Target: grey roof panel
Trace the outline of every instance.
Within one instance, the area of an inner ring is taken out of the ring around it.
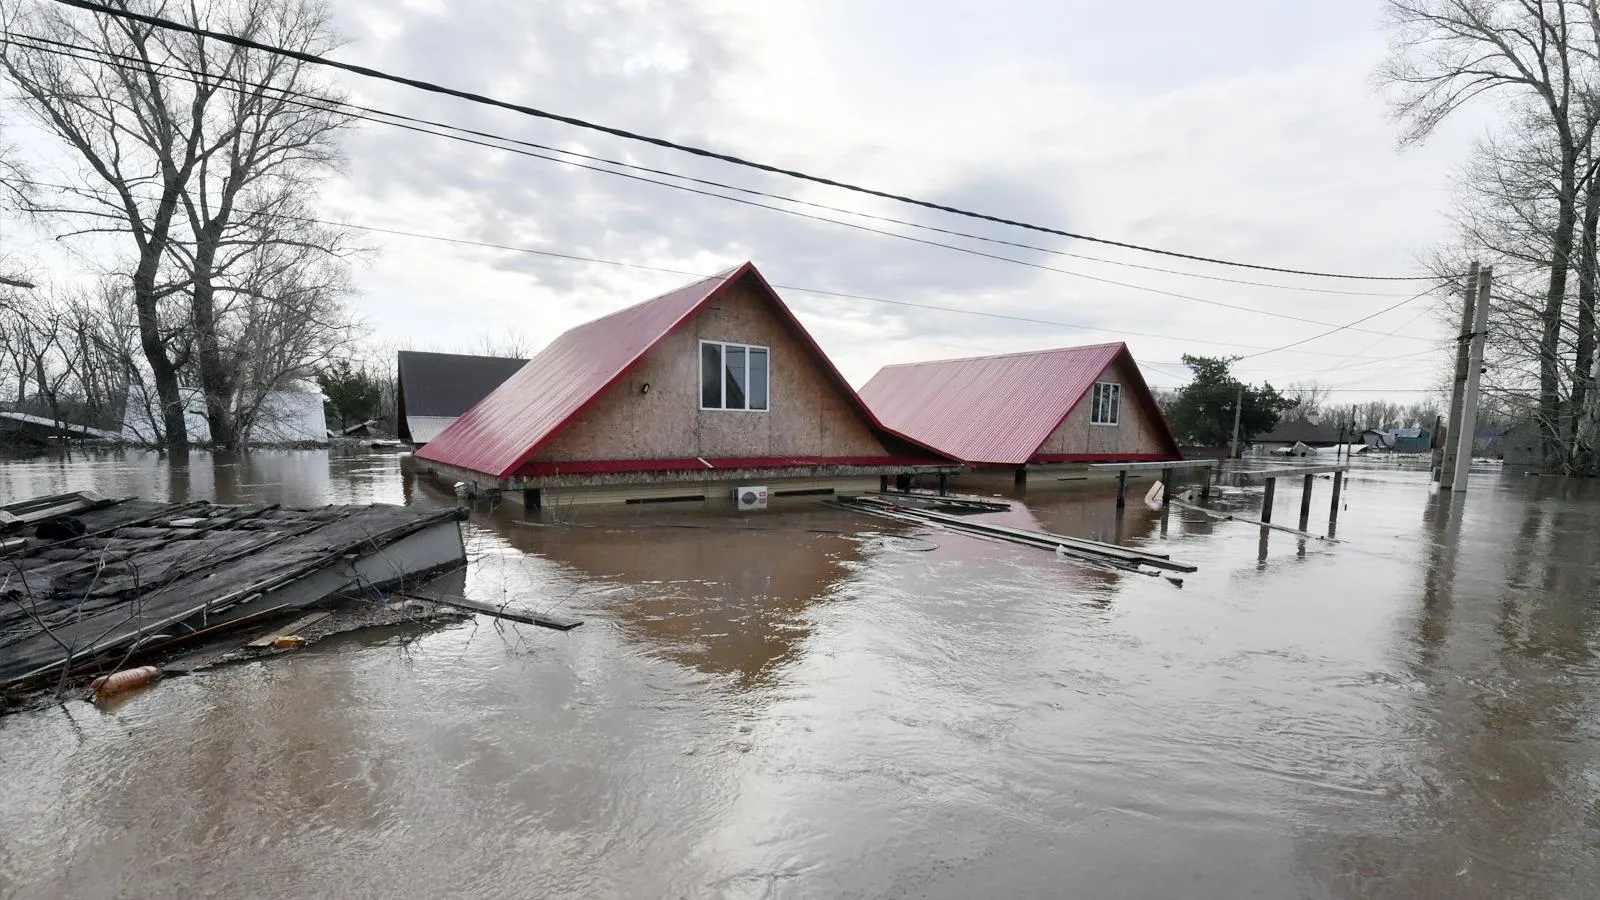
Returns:
[[[399,385],[403,398],[406,416],[460,416],[523,367],[527,360],[520,359],[409,351],[400,351],[398,355]]]

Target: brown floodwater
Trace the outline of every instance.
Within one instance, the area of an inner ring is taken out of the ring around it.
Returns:
[[[1483,471],[1464,500],[1430,496],[1424,472],[1375,465],[1350,477],[1335,545],[1272,534],[1263,557],[1260,529],[1175,510],[1165,519],[1137,504],[1118,517],[1108,489],[1035,491],[1001,520],[1159,547],[1201,567],[1181,589],[1157,579],[1084,570],[1034,549],[899,529],[824,508],[741,517],[637,509],[558,524],[520,521],[518,509],[478,510],[469,524],[467,594],[586,618],[569,634],[487,621],[341,638],[283,658],[167,680],[106,712],[79,702],[0,718],[0,897],[783,897],[1586,898],[1600,895],[1600,586],[1600,487]],[[0,463],[0,499],[64,490],[231,501],[451,503],[447,488],[412,476],[401,455],[298,452],[227,458],[195,453],[185,466],[137,453]],[[1298,485],[1280,486],[1276,521],[1298,517]],[[1261,492],[1232,489],[1217,502],[1255,512]],[[1318,481],[1313,527],[1325,524],[1329,482]]]

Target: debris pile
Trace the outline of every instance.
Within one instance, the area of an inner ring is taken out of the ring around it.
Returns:
[[[373,505],[294,509],[271,505],[221,506],[203,502],[175,504],[138,500],[109,500],[87,492],[39,498],[0,507],[0,697],[84,676],[110,675],[137,658],[249,626],[264,626],[342,598],[386,599],[390,591],[418,586],[437,574],[466,565],[458,510]]]

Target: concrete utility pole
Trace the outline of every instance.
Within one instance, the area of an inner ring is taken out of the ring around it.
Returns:
[[[1483,268],[1480,274],[1472,330],[1467,377],[1460,421],[1459,437],[1455,438],[1456,449],[1455,470],[1450,489],[1463,492],[1467,490],[1480,392],[1480,383],[1483,366],[1492,277],[1492,266]]]
[[[1238,458],[1239,435],[1242,404],[1243,387],[1241,387],[1238,392],[1234,409],[1235,414],[1232,433],[1232,437],[1230,443],[1230,458]]]
[[[1442,491],[1450,489],[1453,481],[1456,459],[1455,450],[1459,433],[1469,358],[1469,338],[1474,320],[1475,297],[1479,289],[1480,264],[1474,261],[1469,268],[1463,300],[1463,313],[1454,372],[1446,432],[1447,441],[1444,445],[1436,479]]]

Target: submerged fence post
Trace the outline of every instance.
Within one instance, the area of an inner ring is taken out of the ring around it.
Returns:
[[[1315,474],[1309,473],[1303,476],[1303,491],[1298,528],[1302,531],[1307,530],[1309,519]]]
[[[1116,508],[1123,509],[1126,505],[1127,470],[1122,470],[1118,472],[1118,485],[1116,501]]]
[[[1212,481],[1215,471],[1214,467],[1206,467],[1202,469],[1202,484],[1200,498],[1202,502],[1208,501],[1211,495]]]
[[[1261,519],[1262,522],[1271,522],[1275,495],[1275,490],[1276,478],[1268,477],[1265,482],[1265,489]]]
[[[1164,506],[1170,505],[1171,500],[1175,489],[1174,480],[1174,474],[1175,470],[1171,468],[1167,468],[1162,471],[1163,497],[1162,501]]]
[[[1336,528],[1340,504],[1342,484],[1344,474],[1343,471],[1336,471],[1333,476],[1332,496],[1328,528],[1328,536],[1332,537]]]

